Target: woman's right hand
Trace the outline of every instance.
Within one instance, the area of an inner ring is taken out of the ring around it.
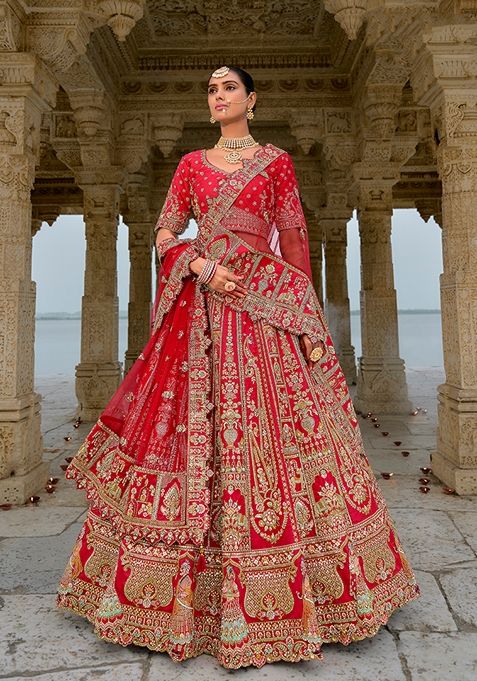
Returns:
[[[236,275],[226,267],[218,264],[212,280],[206,285],[210,288],[220,293],[239,299],[244,298],[248,290],[241,282],[243,275]],[[228,291],[224,288],[227,281],[232,281],[236,284],[236,288],[232,291]]]

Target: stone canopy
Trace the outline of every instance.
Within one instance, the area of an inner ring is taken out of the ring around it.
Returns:
[[[120,381],[122,368],[118,358],[118,308],[116,278],[116,239],[119,213],[128,226],[131,267],[126,370],[140,353],[150,330],[152,228],[180,155],[195,148],[212,146],[218,133],[210,123],[205,90],[210,72],[222,64],[236,64],[253,73],[259,102],[252,130],[256,138],[285,148],[294,158],[309,230],[314,283],[324,306],[347,381],[357,383],[356,408],[385,414],[409,411],[404,362],[400,357],[391,242],[392,208],[416,208],[426,221],[433,216],[442,229],[444,264],[441,286],[445,381],[439,388],[439,429],[432,470],[461,494],[477,492],[477,224],[474,218],[477,204],[477,0],[289,0],[285,2],[257,0],[0,0],[0,500],[22,502],[48,473],[42,458],[39,398],[33,386],[35,285],[31,280],[32,238],[44,220],[51,225],[60,214],[83,214],[86,226],[87,253],[82,314],[81,360],[75,371],[80,414],[85,420],[97,417]],[[362,356],[356,360],[351,340],[346,270],[346,225],[354,209],[358,211],[361,245],[361,306]]]

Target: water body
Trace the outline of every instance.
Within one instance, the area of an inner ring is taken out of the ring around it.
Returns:
[[[37,377],[61,375],[74,376],[75,365],[80,361],[80,319],[37,319],[36,324],[36,344],[35,373]],[[400,357],[404,359],[408,368],[443,367],[441,331],[441,319],[439,311],[430,313],[399,313],[399,324]],[[351,314],[352,341],[355,347],[356,357],[361,355],[360,317],[356,314]],[[121,318],[119,322],[119,360],[123,362],[127,343],[127,319]]]

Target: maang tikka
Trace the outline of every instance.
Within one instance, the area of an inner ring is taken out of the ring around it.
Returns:
[[[214,71],[212,74],[212,77],[220,78],[223,77],[229,73],[230,69],[228,66],[222,66]]]

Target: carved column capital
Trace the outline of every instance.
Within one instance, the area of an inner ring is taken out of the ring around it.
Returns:
[[[368,167],[364,164],[356,164],[353,170],[355,178],[354,188],[359,210],[392,212],[393,200],[393,187],[399,179],[397,168],[384,165],[378,168],[374,168]]]
[[[139,112],[121,112],[119,116],[119,132],[117,145],[118,151],[118,160],[120,164],[126,168],[129,173],[137,173],[146,162],[150,152],[152,140],[147,133],[147,117],[145,113]]]
[[[344,246],[346,250],[347,236],[347,223],[348,221],[346,217],[334,216],[322,216],[322,211],[320,211],[320,223],[322,227],[324,236],[324,240],[326,244],[326,248],[331,247],[334,245],[339,246],[345,245]]]
[[[0,78],[2,85],[0,95],[2,99],[2,111],[13,116],[7,123],[7,127],[11,128],[11,132],[17,139],[23,139],[25,146],[31,146],[31,125],[35,127],[39,142],[39,135],[41,114],[51,109],[55,104],[57,84],[39,59],[34,54],[3,52],[0,67]],[[11,150],[16,153],[23,153],[26,147]]]
[[[334,15],[336,20],[341,26],[350,40],[355,40],[364,21],[368,7],[368,0],[324,0],[324,5],[326,10]]]
[[[176,143],[182,135],[184,120],[183,114],[179,113],[165,113],[163,114],[153,114],[150,118],[150,133],[152,142],[158,146],[160,150],[166,158],[171,154],[175,147]]]
[[[445,191],[449,193],[462,192],[477,192],[477,134],[473,146],[468,145],[464,146],[442,144],[438,149],[437,153],[439,174],[445,187]]]
[[[440,198],[422,198],[415,201],[416,208],[419,213],[421,218],[427,223],[432,217],[439,226],[442,226],[442,202]]]
[[[305,154],[308,154],[313,146],[317,141],[322,139],[324,130],[323,116],[323,112],[318,110],[297,111],[293,110],[288,114],[290,129],[299,146]]]
[[[109,120],[108,109],[105,93],[100,90],[92,90],[88,89],[87,91],[75,90],[68,91],[69,98],[74,114],[78,136],[88,138],[94,137],[101,127]]]
[[[390,139],[394,137],[396,126],[396,116],[400,105],[403,83],[389,83],[373,82],[366,87],[366,94],[363,100],[363,107],[365,114],[365,135],[369,137],[380,139]]]
[[[119,41],[123,42],[137,22],[141,19],[144,13],[145,0],[99,0],[98,6]]]
[[[100,183],[98,181],[93,183],[81,182],[80,185],[83,191],[84,201],[84,214],[86,221],[92,218],[103,218],[106,220],[115,220],[119,213],[119,196],[121,188],[118,184],[112,183]]]
[[[26,28],[26,47],[28,51],[34,53],[56,73],[64,72],[73,64],[80,55],[85,54],[94,25],[86,13],[80,12],[75,8],[70,10],[65,9],[61,10],[61,20],[56,16],[53,23],[49,13],[32,13],[29,18],[29,22]]]
[[[2,51],[20,52],[24,49],[25,35],[25,10],[18,0],[5,0],[0,7],[0,43]]]

